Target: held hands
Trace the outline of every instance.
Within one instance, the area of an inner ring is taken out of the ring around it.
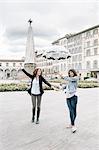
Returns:
[[[51,86],[53,90],[58,91],[59,91],[59,88],[55,86]]]

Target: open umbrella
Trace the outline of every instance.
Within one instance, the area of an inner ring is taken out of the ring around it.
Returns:
[[[71,57],[70,54],[69,54],[64,46],[60,46],[54,45],[56,46],[51,46],[46,48],[45,51],[42,56],[47,59],[49,59],[52,60],[50,59],[54,60],[58,60],[67,59]]]

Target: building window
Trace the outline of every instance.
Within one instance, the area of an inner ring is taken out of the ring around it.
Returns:
[[[83,60],[82,59],[82,54],[79,54],[79,61]]]
[[[64,41],[64,44],[66,44],[66,38]]]
[[[90,35],[90,31],[89,31],[87,32],[86,33],[86,38],[89,38],[91,34]]]
[[[64,72],[66,69],[66,64],[64,62]]]
[[[80,45],[79,49],[79,53],[82,52],[82,47]]]
[[[79,64],[79,68],[81,71],[82,67],[82,64],[80,62]]]
[[[71,63],[71,56],[68,60],[69,63]]]
[[[94,48],[94,55],[97,55],[98,53],[98,48]]]
[[[61,64],[61,71],[63,71],[63,64]]]
[[[89,48],[87,51],[86,49],[86,56],[90,56],[91,54],[91,52]]]
[[[74,49],[72,49],[72,54],[74,54]]]
[[[2,63],[0,63],[0,66],[2,66]]]
[[[91,65],[90,67],[90,61],[87,61],[86,64],[86,69],[90,69]]]
[[[74,48],[74,54],[76,54],[76,48]],[[75,45],[74,47],[76,47]]]
[[[13,63],[13,67],[15,67],[15,65],[17,64]]]
[[[75,53],[77,53],[77,48],[75,48]]]
[[[72,53],[72,49],[69,49],[69,53]]]
[[[68,69],[72,68],[71,67],[71,64],[68,64]]]
[[[93,62],[93,68],[98,68],[98,62],[99,61],[95,60]]]
[[[87,47],[90,47],[90,41],[87,42]]]
[[[98,34],[98,29],[94,29],[93,31],[93,35]]]
[[[78,65],[79,64],[75,63],[75,69],[78,69]]]
[[[72,68],[74,69],[74,64],[72,64]]]
[[[70,43],[70,39],[68,39],[68,43]]]
[[[6,63],[6,67],[10,66],[9,65],[9,63]]]
[[[76,62],[77,61],[78,55],[74,55],[72,58],[72,63],[73,61]]]
[[[98,39],[95,39],[94,42],[94,46],[98,45]]]
[[[72,56],[72,62],[75,61],[75,59],[74,61],[75,56]]]

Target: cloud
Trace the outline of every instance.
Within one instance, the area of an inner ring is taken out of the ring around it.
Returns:
[[[36,48],[46,46],[48,45],[62,36],[63,36],[67,33],[78,32],[82,30],[98,24],[99,21],[97,16],[98,16],[99,11],[97,3],[95,0],[91,0],[84,2],[82,0],[76,1],[71,1],[73,0],[68,1],[52,0],[54,1],[49,0],[45,1],[36,0],[38,1],[30,1],[24,0],[16,1],[16,0],[8,2],[6,1],[4,4],[4,0],[0,4],[0,25],[4,26],[4,30],[3,31],[0,27],[0,52],[11,52],[15,53],[20,52],[20,53],[25,51],[26,45],[28,26],[28,21],[30,17],[33,21],[32,25],[33,29],[35,46]]]
[[[33,33],[34,37],[38,37],[45,38],[49,39],[58,34],[58,31],[54,28],[43,25],[39,25],[41,26],[33,27]],[[28,28],[26,29],[23,27],[24,28],[20,27],[13,27],[15,28],[10,28],[6,29],[5,35],[3,35],[9,38],[9,39],[14,40],[20,39],[26,37],[27,37],[28,32]]]
[[[5,36],[11,40],[14,40],[26,37],[26,32],[23,28],[17,27],[13,28],[6,29],[6,32],[4,36]]]

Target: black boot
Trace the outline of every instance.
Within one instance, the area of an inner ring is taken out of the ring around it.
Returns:
[[[38,107],[37,110],[37,117],[36,124],[39,124],[39,120],[40,112],[40,107]]]
[[[32,110],[32,122],[34,122],[35,118],[35,106]]]

